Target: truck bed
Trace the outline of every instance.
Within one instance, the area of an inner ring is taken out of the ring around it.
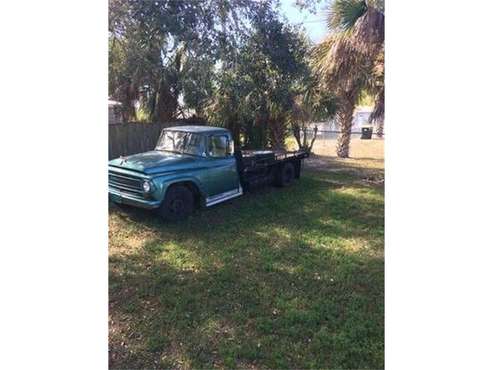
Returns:
[[[273,182],[278,172],[284,163],[288,162],[292,162],[296,169],[298,178],[301,165],[301,160],[310,156],[306,151],[285,151],[263,150],[242,150],[235,152],[238,167],[238,171],[243,187],[247,188]]]
[[[308,153],[304,151],[284,151],[262,150],[242,150],[238,153],[241,155],[239,159],[243,165],[243,169],[247,171],[257,169],[260,167],[270,166],[278,164],[283,161],[289,160],[293,160],[302,159],[308,157]]]

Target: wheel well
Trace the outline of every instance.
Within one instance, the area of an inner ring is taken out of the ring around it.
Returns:
[[[197,186],[194,182],[190,181],[181,181],[173,183],[172,183],[168,188],[166,192],[168,192],[171,187],[182,185],[180,186],[184,186],[187,188],[192,192],[194,199],[194,205],[197,209],[202,203],[202,197],[200,192]]]

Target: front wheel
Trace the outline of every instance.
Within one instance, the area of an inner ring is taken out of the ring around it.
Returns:
[[[186,187],[181,185],[177,185],[170,187],[167,192],[164,200],[158,210],[158,212],[162,218],[168,221],[178,221],[183,220],[190,216],[193,211],[194,204],[194,200],[192,192]]]

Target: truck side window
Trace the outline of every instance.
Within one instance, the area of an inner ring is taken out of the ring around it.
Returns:
[[[228,155],[229,149],[228,140],[227,136],[223,135],[218,135],[216,136],[211,136],[209,142],[209,146],[208,150],[209,156],[214,157],[224,157]]]

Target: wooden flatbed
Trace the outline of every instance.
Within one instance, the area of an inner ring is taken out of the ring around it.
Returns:
[[[300,177],[302,159],[307,158],[310,154],[305,151],[285,151],[263,150],[242,150],[235,153],[238,166],[238,171],[243,188],[248,189],[263,185],[272,183],[279,186],[283,186],[287,185],[294,179]]]

